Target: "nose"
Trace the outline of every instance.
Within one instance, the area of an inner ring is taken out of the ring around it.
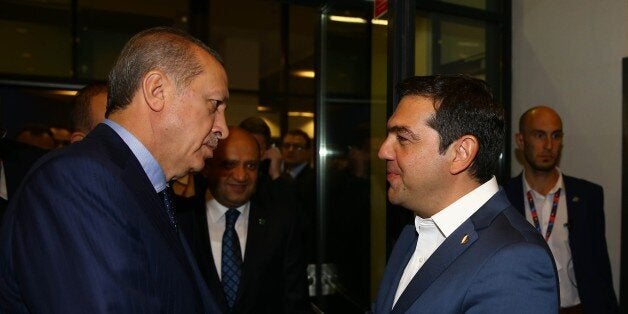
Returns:
[[[236,167],[233,169],[232,176],[235,180],[239,182],[243,182],[247,180],[248,178],[248,173],[244,167],[245,166],[240,166],[242,167]]]
[[[551,150],[554,144],[554,139],[550,136],[546,136],[544,140],[544,148],[548,150]]]
[[[378,152],[378,158],[384,160],[392,160],[392,150],[390,147],[390,142],[388,138],[388,136],[381,145]]]
[[[229,133],[224,112],[224,110],[218,110],[215,117],[214,124],[212,128],[212,133],[216,134],[217,138],[220,139],[224,139],[228,137]]]

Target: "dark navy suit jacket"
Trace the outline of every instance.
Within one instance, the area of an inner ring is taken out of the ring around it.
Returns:
[[[618,306],[612,282],[611,270],[605,237],[605,221],[603,207],[603,189],[599,185],[580,179],[563,175],[566,196],[569,233],[569,240],[577,286],[580,299],[586,313],[618,313]],[[523,182],[522,174],[509,180],[504,186],[509,199],[517,210],[525,217]]]
[[[5,177],[6,188],[9,200],[14,195],[22,180],[27,173],[31,166],[35,163],[37,159],[44,155],[47,151],[34,146],[4,138],[0,140],[0,158],[3,164],[3,170]],[[6,200],[0,198],[0,223],[8,205]]]
[[[402,232],[392,252],[381,283],[374,309],[376,313],[558,313],[558,284],[555,266],[548,247],[536,230],[516,212],[509,203],[504,192],[500,190],[486,203],[449,236],[443,242],[424,264],[401,295],[394,308],[392,306],[396,290],[404,270],[415,250],[417,239],[417,234],[414,226],[407,226]],[[468,241],[461,240],[466,236]]]
[[[35,164],[10,204],[0,232],[0,313],[219,313],[186,246],[170,225],[163,205],[139,163],[128,147],[110,127],[101,124],[81,142],[46,155]]]
[[[270,208],[254,198],[250,206],[247,239],[240,284],[233,313],[309,313],[310,309],[307,296],[307,286],[304,237],[298,214],[294,209],[277,206]],[[197,203],[184,211],[179,210],[178,215],[183,230],[191,246],[205,280],[222,310],[228,313],[228,306],[216,268],[211,249],[204,196]]]

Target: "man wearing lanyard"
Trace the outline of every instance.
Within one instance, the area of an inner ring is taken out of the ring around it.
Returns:
[[[559,277],[561,306],[561,313],[618,313],[618,307],[613,287],[610,265],[605,237],[603,202],[603,191],[601,186],[584,180],[563,175],[557,165],[561,156],[563,133],[561,117],[552,109],[545,106],[537,106],[528,110],[521,116],[516,141],[517,147],[522,151],[524,162],[524,169],[523,173],[507,182],[504,187],[510,201],[545,238],[554,256]]]

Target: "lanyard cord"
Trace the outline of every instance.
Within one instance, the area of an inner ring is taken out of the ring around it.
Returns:
[[[558,192],[554,193],[552,206],[549,220],[545,237],[545,239],[547,242],[551,234],[553,228],[559,200],[561,190],[559,187]],[[534,201],[532,197],[531,191],[527,191],[527,199],[529,203],[530,212],[535,226],[539,233],[542,233],[536,208],[535,207]]]

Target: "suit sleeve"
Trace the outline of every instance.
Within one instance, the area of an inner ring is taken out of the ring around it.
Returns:
[[[502,248],[480,269],[466,295],[461,312],[482,314],[491,313],[528,313],[533,314],[550,313],[554,314],[558,312],[559,304],[557,276],[550,255],[543,247],[526,243],[519,243]]]
[[[32,313],[113,313],[160,312],[148,274],[151,266],[146,263],[137,217],[130,217],[138,212],[131,210],[135,205],[129,204],[129,192],[123,183],[114,181],[111,174],[99,164],[78,160],[69,161],[63,162],[54,161],[47,163],[30,177],[29,183],[25,184],[17,200],[11,241],[12,249],[10,260],[25,303]]]

